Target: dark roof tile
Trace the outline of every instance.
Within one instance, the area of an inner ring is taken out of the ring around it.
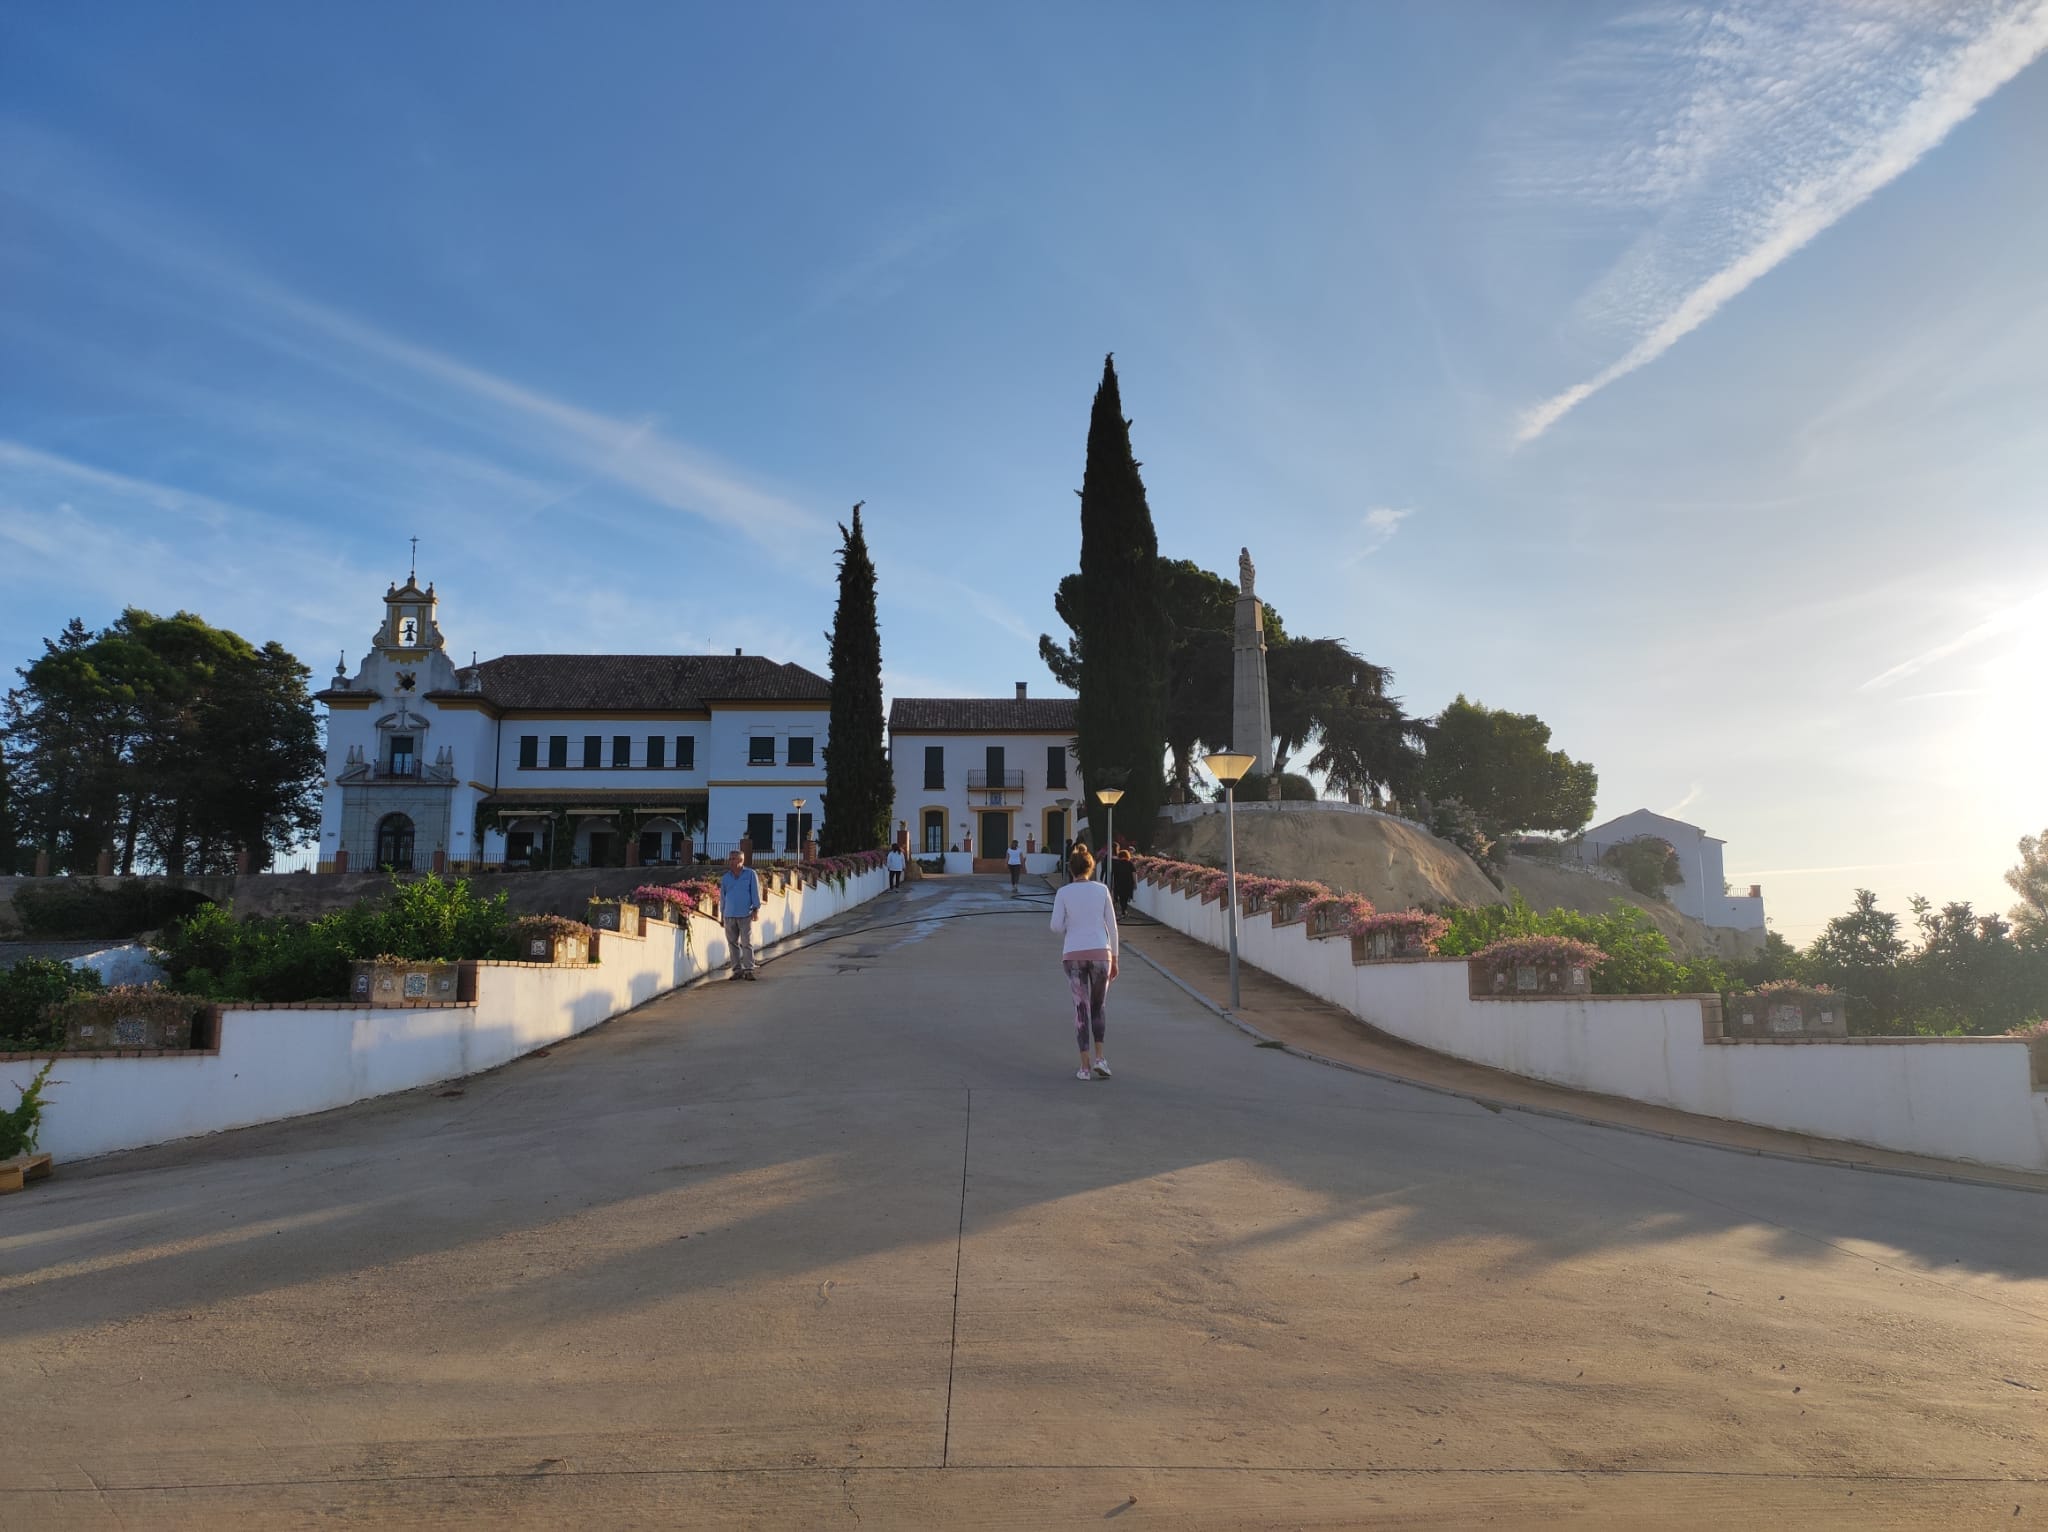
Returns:
[[[722,701],[785,701],[795,703],[824,703],[830,700],[829,682],[798,665],[779,663],[762,656],[606,655],[507,655],[480,663],[481,695],[500,708],[525,711],[609,710],[622,712],[700,709]]]
[[[920,732],[959,731],[966,732],[1072,733],[1077,727],[1077,700],[1072,698],[1001,698],[977,699],[894,698],[889,719],[890,732]]]

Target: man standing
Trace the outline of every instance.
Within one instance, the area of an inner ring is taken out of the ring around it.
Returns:
[[[886,863],[888,874],[888,888],[895,889],[901,881],[905,870],[905,858],[900,846],[892,845],[887,854]]]
[[[720,909],[731,956],[731,979],[752,981],[756,979],[752,932],[762,905],[759,881],[756,873],[746,865],[743,853],[736,849],[729,853],[720,883]]]
[[[1006,860],[1013,897],[1018,890],[1024,863],[1023,855],[1018,841],[1012,839],[1006,854]]]

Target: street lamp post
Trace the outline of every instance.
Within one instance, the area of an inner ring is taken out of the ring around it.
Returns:
[[[803,818],[803,810],[807,800],[801,796],[791,800],[795,815],[796,845],[792,848],[801,860],[803,853],[804,829]]]
[[[1120,788],[1101,788],[1094,795],[1108,808],[1107,833],[1107,855],[1111,858],[1115,856],[1114,825],[1114,807],[1124,794],[1124,790]]]
[[[1228,905],[1227,929],[1228,935],[1230,1007],[1234,1012],[1240,1005],[1238,938],[1239,906],[1235,859],[1234,814],[1234,787],[1255,763],[1255,757],[1248,754],[1225,751],[1211,753],[1204,758],[1204,765],[1224,787],[1226,797]]]

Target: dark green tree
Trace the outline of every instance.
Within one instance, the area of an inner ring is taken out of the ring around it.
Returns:
[[[187,612],[167,618],[134,609],[97,636],[75,620],[41,658],[19,672],[24,684],[8,693],[6,709],[20,839],[50,852],[56,871],[90,872],[102,851],[114,851],[124,872],[140,857],[172,872],[231,870],[242,850],[263,866],[271,853],[303,842],[316,828],[323,757],[304,666],[276,643],[260,648]]]
[[[1534,715],[1519,715],[1471,703],[1462,694],[1429,725],[1428,749],[1420,770],[1421,789],[1433,800],[1457,799],[1473,811],[1486,835],[1493,840],[1524,830],[1577,831],[1590,820],[1597,791],[1597,774],[1592,766],[1549,748],[1550,727]]]
[[[1092,408],[1081,498],[1081,551],[1072,617],[1079,663],[1077,756],[1087,792],[1092,844],[1105,845],[1107,812],[1093,794],[1102,787],[1121,787],[1125,794],[1116,814],[1129,838],[1148,846],[1163,797],[1170,634],[1164,602],[1157,539],[1111,356],[1107,358]]]
[[[2048,829],[2038,835],[2025,835],[2018,841],[2021,862],[2003,875],[2007,883],[2021,901],[2008,912],[2016,936],[2023,942],[2048,945]]]
[[[830,731],[825,753],[825,817],[821,833],[821,852],[832,856],[873,849],[888,843],[894,794],[883,744],[884,717],[875,569],[866,543],[861,518],[862,501],[853,508],[850,528],[841,523],[842,545],[839,555],[839,593],[830,643],[831,695]]]
[[[5,752],[5,738],[0,736],[0,876],[12,875],[21,871],[19,853],[19,837],[13,803],[13,788],[14,766],[11,757]]]

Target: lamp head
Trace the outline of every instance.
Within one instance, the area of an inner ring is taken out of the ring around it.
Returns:
[[[1124,796],[1124,790],[1120,788],[1102,788],[1096,791],[1095,796],[1106,805],[1113,806]]]
[[[801,797],[791,799],[792,807],[797,810],[802,810],[807,800]]]
[[[1209,754],[1203,758],[1203,764],[1217,780],[1227,785],[1234,785],[1246,775],[1255,763],[1256,757],[1250,754],[1227,751],[1217,751]]]

